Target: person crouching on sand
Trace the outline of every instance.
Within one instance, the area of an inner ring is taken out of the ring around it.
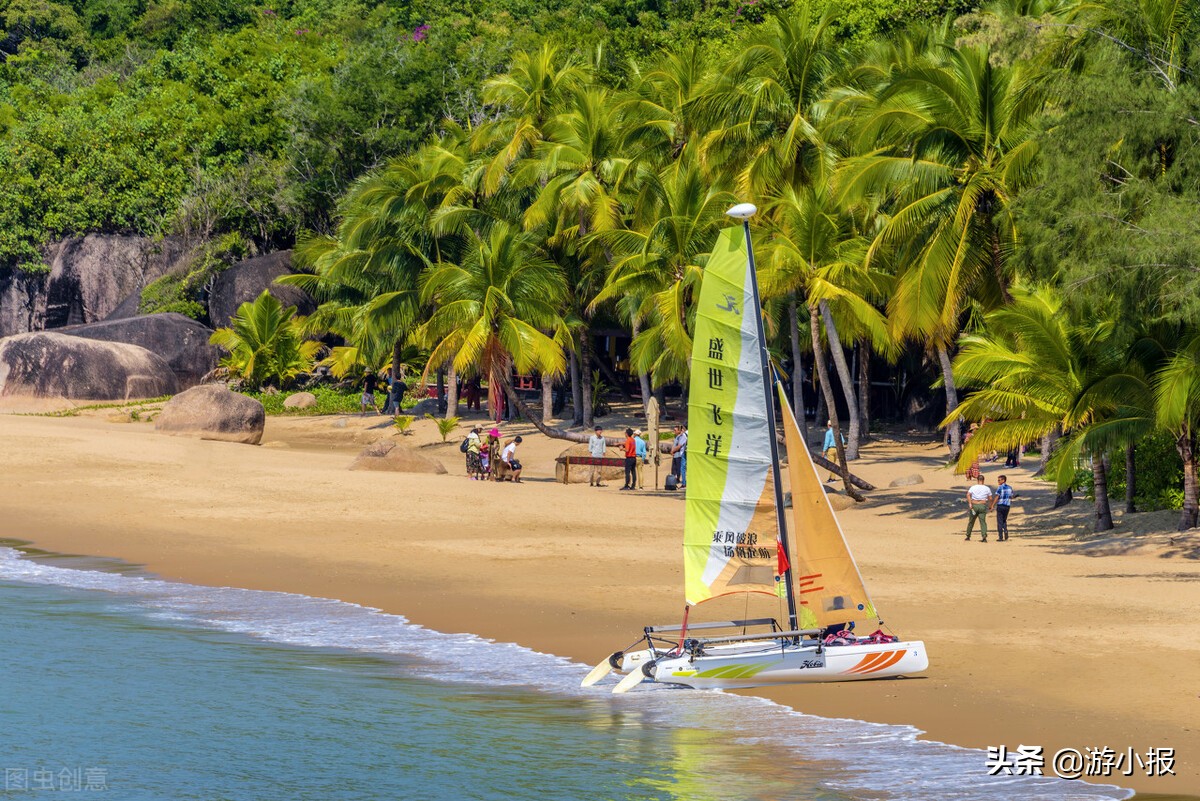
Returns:
[[[521,436],[517,436],[502,451],[502,459],[511,480],[516,483],[521,483],[522,464],[516,459],[516,448],[523,440]]]
[[[966,493],[966,500],[969,506],[969,520],[965,540],[970,541],[973,528],[977,519],[980,524],[981,542],[987,542],[987,515],[994,503],[994,499],[991,490],[984,482],[984,476],[980,473],[975,483],[970,486]]]

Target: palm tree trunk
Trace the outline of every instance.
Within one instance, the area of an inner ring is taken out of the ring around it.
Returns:
[[[1185,425],[1181,433],[1177,436],[1176,446],[1183,462],[1184,473],[1183,480],[1184,498],[1178,530],[1183,531],[1196,527],[1198,514],[1198,490],[1194,443],[1192,438],[1190,426]]]
[[[544,424],[549,425],[553,418],[553,390],[554,382],[553,378],[543,372],[541,377],[542,387],[542,420]]]
[[[944,344],[937,344],[937,352],[942,370],[947,400],[947,417],[958,405],[957,391],[952,373],[952,365],[948,350]],[[950,458],[952,462],[956,462],[961,452],[962,444],[962,435],[961,424],[955,420],[949,427],[949,438]]]
[[[649,375],[645,373],[639,373],[638,376],[643,414],[648,416],[648,405],[652,390]],[[635,313],[631,325],[631,330],[632,338],[636,339],[640,332],[640,322]]]
[[[792,400],[793,410],[801,426],[802,441],[807,443],[809,435],[803,395],[803,377],[802,356],[798,318],[798,307],[795,297],[789,302],[788,311],[793,368],[792,373]]]
[[[866,343],[859,343],[858,348],[858,401],[862,441],[866,442],[870,440],[869,388],[870,346]]]
[[[858,459],[858,453],[861,429],[853,381],[829,306],[823,299],[819,304],[832,357],[838,373],[842,390],[846,400],[849,414],[849,426],[847,434],[846,457],[849,461]]]
[[[1114,526],[1109,502],[1108,485],[1108,476],[1110,464],[1109,457],[1105,454],[1098,457],[1094,455],[1092,461],[1094,488],[1095,514],[1094,529],[1096,533],[1112,530]]]
[[[401,374],[401,370],[403,363],[402,358],[404,338],[399,338],[394,342],[392,356],[391,373],[393,380],[399,378]]]
[[[1044,476],[1047,464],[1061,434],[1060,428],[1057,426],[1044,434],[1040,442],[1041,458],[1039,469],[1035,472],[1034,477],[1039,477]]]
[[[447,405],[445,415],[446,419],[457,416],[459,403],[457,375],[452,360],[447,364],[446,381],[447,382],[446,393]]]
[[[810,325],[816,366],[829,414],[829,418],[832,423],[838,460],[838,467],[843,478],[846,494],[857,501],[864,501],[863,496],[851,485],[845,450],[842,440],[836,406],[829,381],[829,374],[823,350],[821,346],[819,310],[810,304]]]
[[[436,385],[437,399],[440,410],[441,404],[446,400],[445,389],[445,375],[444,366],[438,368],[436,372]]]
[[[569,357],[569,364],[572,402],[572,426],[583,426],[582,397],[582,391],[578,356],[573,350]]]
[[[520,416],[531,423],[536,429],[547,437],[578,443],[587,443],[591,435],[591,431],[577,432],[569,431],[549,425],[541,420],[539,415],[534,414],[517,394],[509,382],[501,382],[499,389],[506,397],[508,401]],[[617,447],[622,446],[624,442],[624,437],[605,437],[608,446]],[[670,443],[658,443],[660,453],[670,453]]]
[[[1135,455],[1135,444],[1128,444],[1126,448],[1126,513],[1131,514],[1137,511],[1135,506],[1136,484]]]
[[[591,338],[590,331],[585,327],[580,335],[579,358],[582,424],[585,430],[593,428],[594,423],[592,401],[591,368]]]

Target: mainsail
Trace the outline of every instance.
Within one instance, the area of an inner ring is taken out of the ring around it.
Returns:
[[[857,620],[876,619],[877,615],[808,451],[781,384],[777,385],[783,416],[783,426],[788,457],[788,473],[792,504],[791,514],[792,532],[789,548],[796,596],[799,602],[798,621],[801,628],[825,627]]]
[[[689,394],[685,538],[685,592],[688,605],[731,593],[756,592],[778,595],[783,584],[776,581],[778,545],[770,426],[766,408],[766,386],[759,348],[761,317],[754,294],[743,227],[722,230],[706,267],[696,314]]]

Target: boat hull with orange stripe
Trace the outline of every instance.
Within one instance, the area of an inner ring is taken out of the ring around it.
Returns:
[[[659,683],[677,684],[700,689],[734,689],[783,684],[852,681],[912,675],[925,671],[929,664],[924,642],[912,641],[825,646],[809,639],[800,643],[763,640],[704,647],[701,654],[676,656],[655,654],[648,650],[629,652],[623,655],[621,672],[644,670],[648,678]]]

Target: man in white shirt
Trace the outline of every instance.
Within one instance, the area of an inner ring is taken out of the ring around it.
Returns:
[[[594,430],[594,435],[589,438],[588,442],[589,454],[595,458],[603,458],[606,454],[607,443],[603,435],[601,426],[596,426]],[[601,482],[602,474],[602,466],[598,464],[592,464],[589,481],[589,486],[594,486],[601,487],[606,486]]]
[[[521,483],[520,474],[521,476],[522,466],[515,456],[517,445],[523,441],[521,436],[518,436],[503,449],[501,458],[513,482],[517,483]]]
[[[969,520],[965,540],[970,541],[973,528],[977,518],[980,524],[981,542],[987,542],[987,515],[990,509],[993,495],[991,490],[984,482],[984,476],[981,474],[973,485],[969,487],[966,493],[966,500],[969,506]]]

